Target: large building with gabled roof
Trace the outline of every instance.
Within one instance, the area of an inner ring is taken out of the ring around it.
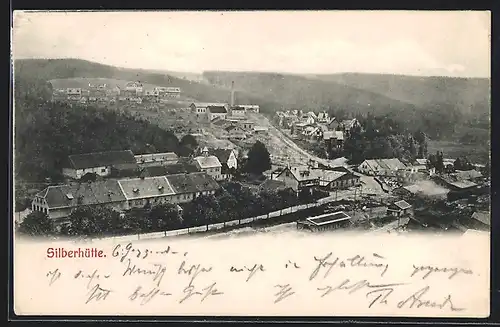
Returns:
[[[64,175],[75,179],[79,179],[89,172],[100,176],[107,176],[111,175],[112,169],[123,170],[134,170],[139,168],[135,157],[131,150],[120,150],[118,151],[112,151],[89,153],[83,154],[69,155],[65,163],[62,171]]]

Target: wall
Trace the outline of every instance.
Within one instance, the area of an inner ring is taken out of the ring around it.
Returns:
[[[293,190],[297,192],[298,190],[298,182],[290,173],[290,176],[286,176],[286,170],[274,179],[285,182],[285,186],[287,187],[291,187]]]

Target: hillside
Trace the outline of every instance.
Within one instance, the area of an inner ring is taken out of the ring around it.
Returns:
[[[293,108],[315,110],[343,109],[349,112],[371,112],[377,114],[383,114],[395,111],[411,112],[416,108],[411,104],[372,92],[333,82],[307,78],[302,76],[285,74],[269,73],[235,72],[222,72],[208,71],[204,73],[205,78],[213,84],[223,87],[229,87],[234,80],[236,90],[243,90],[282,104],[283,107],[288,109]]]
[[[485,78],[473,78],[429,77],[377,74],[368,74],[350,73],[348,74],[314,75],[308,75],[307,77],[319,80],[338,83],[344,85],[377,93],[391,98],[410,103],[420,107],[441,103],[452,106],[461,113],[466,114],[477,113],[481,114],[490,112],[490,80]]]
[[[171,86],[180,87],[184,96],[204,102],[228,102],[230,97],[229,89],[192,81],[185,79],[172,76],[162,73],[138,69],[119,68],[111,66],[78,59],[23,59],[14,61],[15,80],[21,80],[24,84],[28,83],[33,84],[35,79],[39,84],[56,79],[83,78],[102,78],[118,80],[135,81],[140,81],[148,84],[160,86]],[[243,92],[239,92],[238,97],[242,103],[251,103],[260,105],[264,111],[272,111],[278,104],[258,96]],[[30,90],[19,90],[25,92]]]

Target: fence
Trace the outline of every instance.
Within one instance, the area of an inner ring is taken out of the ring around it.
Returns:
[[[166,237],[185,235],[223,229],[223,228],[244,225],[251,223],[255,221],[270,219],[293,213],[307,209],[316,207],[322,204],[318,202],[303,204],[274,211],[267,214],[257,216],[239,220],[235,220],[226,222],[192,227],[182,229],[158,232],[139,234],[135,234],[123,236],[114,236],[103,238],[101,240],[105,239],[120,242],[127,242],[139,240],[154,239]]]

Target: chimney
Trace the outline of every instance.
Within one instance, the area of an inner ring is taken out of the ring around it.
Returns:
[[[234,105],[234,81],[232,81],[231,88],[231,96],[230,103],[231,109]]]

